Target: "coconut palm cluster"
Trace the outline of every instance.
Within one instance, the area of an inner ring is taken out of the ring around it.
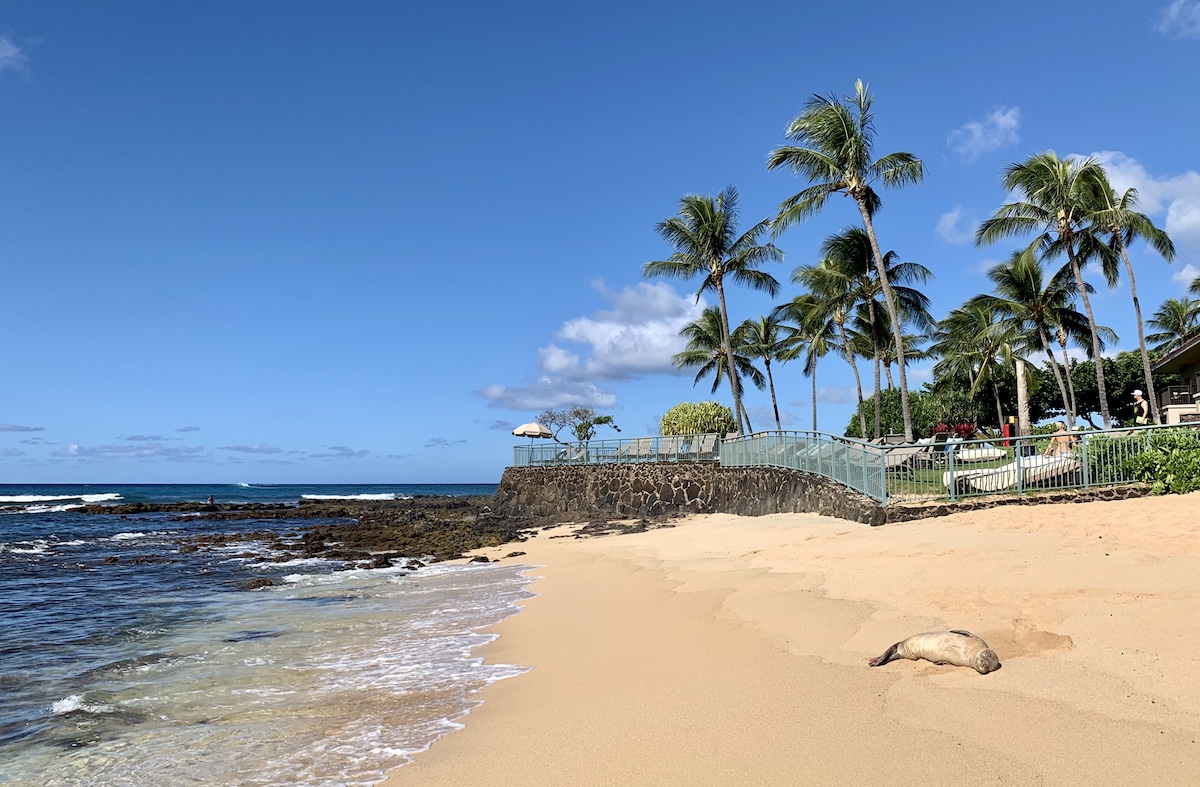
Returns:
[[[993,292],[975,295],[938,322],[929,314],[930,300],[919,289],[933,274],[922,265],[883,251],[872,220],[882,204],[880,191],[919,184],[925,176],[920,158],[903,151],[876,156],[872,95],[861,81],[845,96],[813,95],[785,131],[786,142],[769,153],[767,168],[791,171],[809,184],[780,205],[776,215],[739,232],[738,191],[730,186],[715,197],[692,194],[682,197],[677,215],[657,223],[656,230],[674,252],[668,258],[644,263],[643,276],[699,280],[697,300],[706,292],[715,296],[716,303],[682,331],[688,346],[672,359],[678,367],[696,369],[695,383],[711,376],[713,392],[727,384],[739,430],[754,431],[743,402],[746,381],[760,389],[769,386],[776,429],[782,429],[771,364],[802,360],[804,373],[813,380],[813,428],[816,429],[816,369],[818,360],[831,354],[844,359],[853,370],[858,400],[857,422],[847,432],[879,438],[883,430],[884,377],[887,392],[897,391],[904,438],[914,440],[913,397],[907,379],[907,364],[915,359],[937,359],[927,393],[950,390],[962,400],[991,399],[997,425],[1005,420],[1005,404],[1015,398],[1019,432],[1028,435],[1031,423],[1030,397],[1039,388],[1039,378],[1051,381],[1058,399],[1039,412],[1062,413],[1073,428],[1078,417],[1091,420],[1090,406],[1076,389],[1086,386],[1075,379],[1085,369],[1067,355],[1071,343],[1085,349],[1100,417],[1105,429],[1115,424],[1102,357],[1105,346],[1118,340],[1112,329],[1097,323],[1090,297],[1096,290],[1084,278],[1085,270],[1099,268],[1110,288],[1117,285],[1124,271],[1133,303],[1139,341],[1141,375],[1136,386],[1152,392],[1151,356],[1177,347],[1182,337],[1200,328],[1200,300],[1169,299],[1144,323],[1128,248],[1146,242],[1168,262],[1176,255],[1170,236],[1139,211],[1136,189],[1117,193],[1098,160],[1058,156],[1053,150],[1005,168],[1000,183],[1015,200],[1000,207],[974,233],[977,246],[989,246],[1013,238],[1025,244],[988,272]],[[771,242],[790,228],[823,210],[833,194],[851,197],[858,220],[822,242],[817,261],[794,268],[791,279],[800,292],[762,316],[731,324],[727,306],[726,286],[743,286],[775,296],[781,291],[780,283],[762,267],[768,263],[782,262],[783,253]],[[865,406],[860,360],[873,367],[873,407]],[[1154,420],[1159,422],[1158,403],[1150,396]],[[1200,277],[1190,291],[1200,295]]]

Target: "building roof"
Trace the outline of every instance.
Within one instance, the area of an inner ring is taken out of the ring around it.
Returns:
[[[1192,366],[1200,365],[1200,331],[1194,331],[1182,337],[1178,347],[1152,364],[1152,372],[1175,373]]]

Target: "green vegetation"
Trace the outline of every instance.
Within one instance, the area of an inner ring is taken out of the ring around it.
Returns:
[[[723,435],[736,430],[736,420],[730,408],[713,401],[705,401],[698,403],[683,402],[673,407],[663,415],[660,424],[660,435],[686,435],[715,433]]]
[[[578,442],[587,442],[594,438],[597,426],[608,425],[617,432],[621,431],[611,415],[599,415],[590,407],[577,406],[568,408],[548,408],[537,417],[536,421],[552,431],[557,442],[563,442],[557,437],[563,428],[570,428]]]
[[[1200,490],[1200,434],[1190,429],[1157,430],[1151,434],[1147,448],[1130,460],[1130,465],[1140,480],[1150,483],[1152,494],[1175,493],[1180,494]]]

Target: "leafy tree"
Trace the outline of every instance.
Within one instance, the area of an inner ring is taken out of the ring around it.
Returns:
[[[853,198],[862,218],[870,243],[892,330],[898,366],[905,435],[911,441],[912,429],[900,309],[892,290],[872,220],[882,203],[874,186],[895,187],[921,183],[924,173],[922,161],[910,153],[896,152],[873,159],[875,130],[871,96],[862,81],[855,82],[855,94],[842,99],[834,95],[811,97],[786,130],[787,139],[798,144],[778,147],[768,156],[768,169],[785,167],[807,179],[811,185],[781,204],[774,231],[778,234],[790,226],[819,212],[830,195],[841,192]]]
[[[715,401],[707,401],[698,403],[683,402],[673,407],[662,416],[660,423],[660,435],[688,435],[712,433],[725,434],[736,431],[736,420],[730,408]]]
[[[1146,240],[1169,263],[1175,256],[1174,245],[1166,232],[1156,227],[1147,216],[1134,210],[1138,201],[1137,189],[1129,188],[1119,196],[1105,178],[1099,194],[1101,201],[1091,218],[1101,234],[1107,237],[1111,255],[1102,255],[1102,260],[1108,262],[1103,269],[1110,286],[1114,286],[1119,276],[1113,257],[1119,256],[1123,261],[1128,277],[1138,333],[1139,347],[1143,368],[1143,380],[1148,392],[1153,393],[1153,383],[1149,356],[1133,267],[1127,251],[1129,245],[1138,239]],[[1149,396],[1155,423],[1161,422],[1157,397]]]
[[[536,422],[545,426],[552,431],[556,442],[564,442],[557,437],[564,428],[570,428],[578,442],[587,442],[594,438],[597,427],[607,425],[619,433],[620,429],[614,422],[613,415],[598,415],[591,407],[576,406],[568,408],[548,408],[537,417]]]
[[[1007,191],[1024,195],[1024,200],[1000,206],[994,217],[983,222],[976,232],[976,245],[991,244],[1003,238],[1038,233],[1035,243],[1051,256],[1065,253],[1090,325],[1094,358],[1101,355],[1100,340],[1081,267],[1087,256],[1080,253],[1081,245],[1099,253],[1106,247],[1085,238],[1096,231],[1091,222],[1106,182],[1102,168],[1095,160],[1060,159],[1052,151],[1032,156],[1024,162],[1008,166],[1001,183]],[[1095,366],[1103,422],[1107,428],[1112,422],[1107,407],[1102,364]]]
[[[1140,355],[1136,352],[1121,352],[1114,358],[1103,358],[1106,379],[1111,381],[1107,406],[1110,412],[1122,414],[1120,421],[1132,423],[1133,415],[1131,392],[1144,386]],[[1095,360],[1075,361],[1079,415],[1095,427],[1090,415],[1100,411],[1099,392],[1093,381]],[[1154,379],[1160,387],[1177,383],[1180,378],[1176,375],[1161,374]],[[1153,395],[1153,387],[1148,394]]]
[[[715,292],[718,299],[722,344],[727,368],[736,368],[725,294],[726,277],[737,284],[776,295],[779,285],[771,275],[758,269],[762,263],[782,261],[782,252],[772,244],[759,242],[770,226],[765,219],[738,237],[738,192],[731,185],[716,197],[688,195],[681,199],[679,215],[659,222],[655,229],[675,250],[668,260],[648,261],[643,267],[643,277],[661,276],[684,279],[701,276],[703,281],[696,295],[697,301],[706,290]],[[747,420],[736,378],[731,375],[730,384],[735,410],[741,420]]]
[[[723,347],[721,317],[717,308],[704,309],[698,321],[687,324],[679,334],[689,340],[685,350],[672,356],[672,363],[679,368],[699,367],[694,380],[694,385],[709,374],[714,376],[711,393],[716,392],[723,378],[728,375],[727,353]],[[740,401],[743,379],[748,377],[757,388],[762,389],[766,382],[764,376],[754,365],[746,350],[747,344],[746,329],[744,324],[733,332],[730,343],[735,372],[731,377],[731,388],[737,392]],[[748,417],[743,411],[741,418],[748,433],[751,429]]]

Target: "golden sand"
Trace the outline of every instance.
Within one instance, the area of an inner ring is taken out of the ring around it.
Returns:
[[[1196,785],[1200,777],[1200,494],[1123,501],[998,508],[876,528],[803,513],[749,518],[710,514],[678,520],[675,527],[597,539],[554,538],[570,531],[555,529],[522,546],[537,578],[523,612],[495,627],[501,638],[480,652],[487,659],[534,666],[532,671],[484,690],[485,704],[462,720],[467,724],[389,775],[388,785],[883,785]],[[902,660],[871,670],[866,661],[911,633],[952,628],[972,630],[999,654],[1004,668],[984,677],[968,669]]]

